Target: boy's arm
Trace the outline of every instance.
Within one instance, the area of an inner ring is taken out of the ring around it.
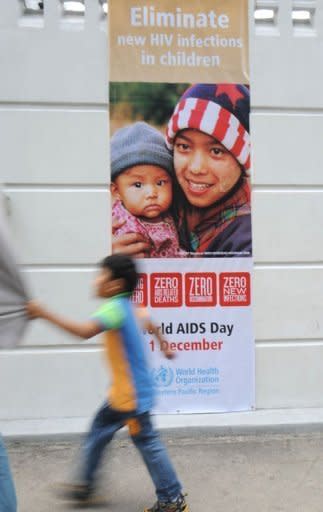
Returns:
[[[62,329],[69,333],[84,339],[92,338],[94,336],[102,332],[103,328],[97,323],[93,319],[82,323],[73,321],[56,314],[48,310],[41,305],[35,301],[29,301],[26,305],[26,310],[30,318],[42,318]]]

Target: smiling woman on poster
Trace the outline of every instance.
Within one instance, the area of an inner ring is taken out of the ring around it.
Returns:
[[[249,120],[250,103],[249,90],[246,86],[239,84],[198,84],[190,87],[179,100],[168,124],[166,138],[167,144],[173,153],[175,173],[179,187],[174,200],[178,209],[178,229],[181,246],[190,255],[221,257],[243,257],[252,255],[250,188],[248,173],[250,168],[250,153]],[[149,252],[149,244],[140,234],[132,232],[113,239],[113,252],[127,252],[140,257]]]

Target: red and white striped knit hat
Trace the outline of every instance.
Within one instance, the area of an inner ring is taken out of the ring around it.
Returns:
[[[247,173],[250,168],[250,145],[249,124],[250,102],[249,88],[240,84],[198,84],[190,87],[183,95],[178,103],[168,124],[166,135],[167,146],[172,150],[176,136],[179,131],[190,128],[199,130],[217,139],[225,148],[231,152]]]

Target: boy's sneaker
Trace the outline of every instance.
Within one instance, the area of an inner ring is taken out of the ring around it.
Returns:
[[[182,493],[177,499],[175,502],[162,502],[158,501],[154,504],[152,508],[147,508],[143,511],[145,512],[189,512],[189,508],[187,503],[186,502],[185,497]]]
[[[107,500],[103,497],[98,495],[93,487],[85,484],[62,484],[56,488],[58,496],[66,502],[69,506],[74,507],[99,507],[107,505]]]

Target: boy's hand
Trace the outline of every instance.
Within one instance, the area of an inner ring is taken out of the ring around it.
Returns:
[[[137,316],[141,319],[146,330],[152,332],[156,338],[159,342],[160,348],[164,355],[168,359],[173,359],[176,357],[176,353],[172,350],[171,350],[166,342],[162,337],[160,330],[150,319],[149,314],[147,308],[137,308],[136,312]]]
[[[175,352],[168,348],[164,350],[163,349],[164,356],[168,359],[174,359],[176,356]]]
[[[32,300],[26,303],[26,311],[30,318],[33,319],[40,318],[44,318],[46,315],[46,311],[44,307],[41,304],[34,300]]]

